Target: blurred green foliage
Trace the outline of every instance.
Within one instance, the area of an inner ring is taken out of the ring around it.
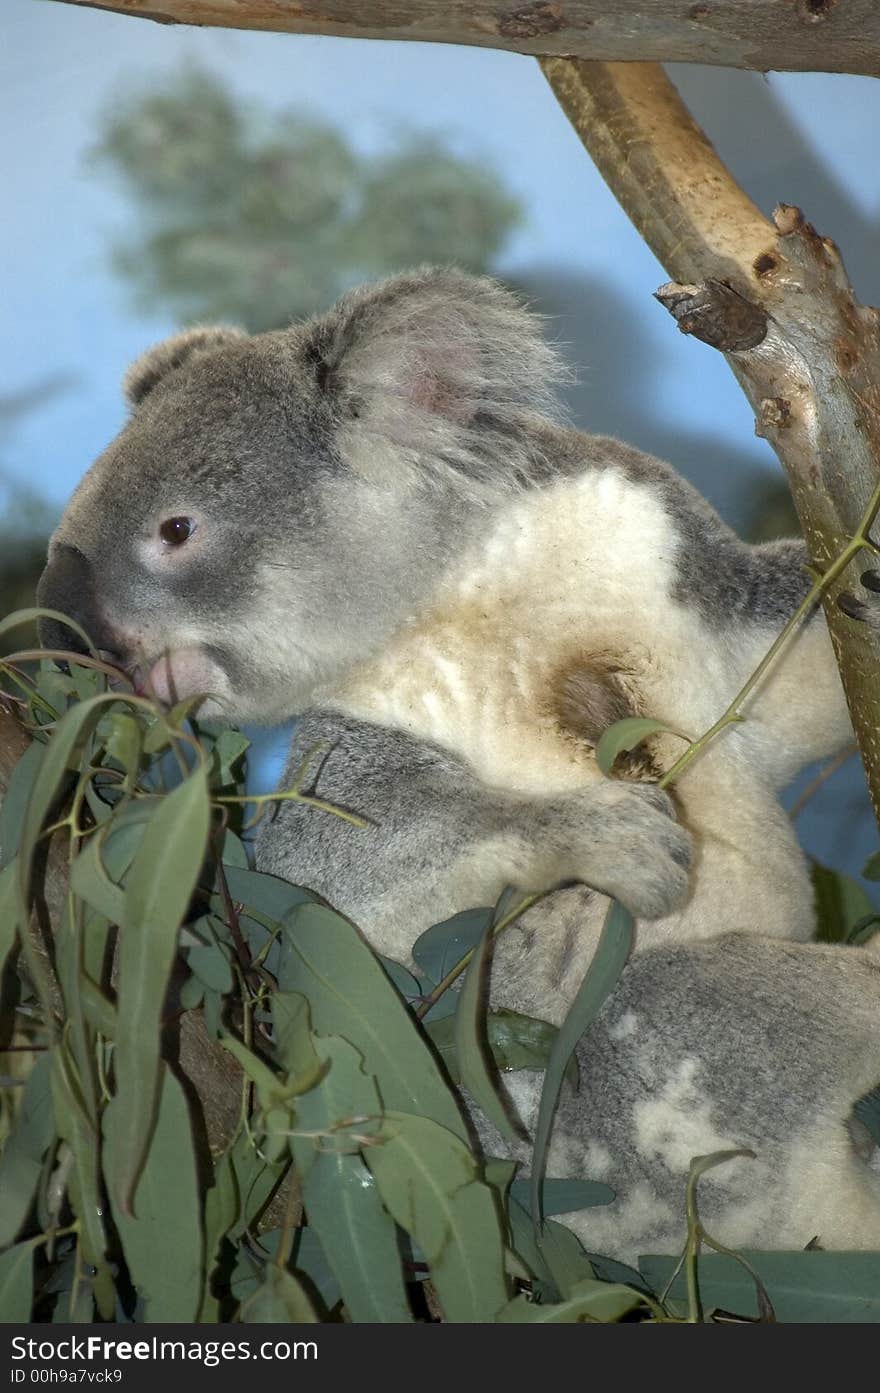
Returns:
[[[299,111],[277,112],[234,96],[215,75],[189,68],[162,90],[137,94],[105,114],[93,157],[124,189],[135,215],[125,241],[115,244],[112,261],[144,309],[166,308],[183,321],[231,320],[253,331],[269,330],[325,307],[342,291],[362,280],[425,261],[452,262],[476,272],[489,270],[521,215],[521,208],[487,164],[455,155],[436,139],[402,132],[392,148],[379,156],[363,156],[335,127]]]

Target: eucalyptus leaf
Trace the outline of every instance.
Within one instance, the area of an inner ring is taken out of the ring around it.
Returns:
[[[880,849],[870,856],[863,868],[862,873],[863,877],[872,881],[880,881]]]
[[[38,1056],[25,1085],[24,1092],[14,1129],[4,1144],[0,1158],[0,1249],[15,1241],[32,1206],[43,1167],[43,1159],[53,1139],[54,1131],[50,1089],[50,1057],[48,1053]]]
[[[249,860],[247,850],[241,839],[231,829],[227,828],[224,834],[220,855],[221,862],[228,868],[233,867],[237,869],[249,869]]]
[[[486,1021],[488,1043],[497,1066],[504,1072],[520,1070],[542,1070],[546,1067],[558,1029],[550,1023],[504,1009],[488,1013]],[[449,1017],[433,1019],[430,1013],[423,1022],[426,1032],[440,1055],[452,1081],[457,1084],[461,1082],[455,1038],[455,1021]],[[579,1070],[577,1060],[573,1055],[566,1069],[566,1079],[574,1089],[579,1085]]]
[[[377,1182],[381,1198],[395,1220],[421,1248],[447,1321],[476,1322],[493,1320],[510,1298],[504,1271],[504,1238],[492,1192],[479,1178],[477,1165],[467,1146],[455,1134],[426,1117],[389,1112],[376,1143],[365,1150],[364,1157]]]
[[[292,1273],[271,1263],[265,1269],[263,1279],[257,1291],[242,1304],[237,1317],[241,1322],[252,1324],[295,1324],[316,1322],[318,1318],[314,1306],[303,1286]]]
[[[811,872],[816,908],[817,925],[816,938],[821,942],[846,942],[851,931],[858,922],[872,915],[874,911],[871,901],[861,886],[851,877],[812,861]]]
[[[557,1222],[548,1219],[544,1221],[537,1235],[538,1247],[552,1276],[555,1285],[565,1299],[570,1299],[579,1283],[586,1281],[595,1282],[595,1272],[582,1245],[574,1233]]]
[[[756,1271],[771,1298],[777,1321],[787,1323],[877,1323],[880,1319],[880,1253],[862,1252],[786,1251],[766,1252],[744,1250],[742,1255]],[[752,1318],[758,1314],[755,1284],[747,1270],[727,1254],[705,1253],[698,1260],[698,1279],[704,1308],[718,1308]],[[640,1256],[639,1269],[654,1290],[662,1290],[679,1261],[679,1257]],[[674,1281],[670,1294],[675,1300],[686,1296],[683,1275]]]
[[[130,776],[134,776],[139,770],[142,748],[141,725],[135,717],[124,711],[115,711],[105,718],[106,732],[102,729],[105,752],[108,758],[116,761]]]
[[[488,924],[493,920],[493,908],[479,908],[461,912],[450,918],[429,928],[416,941],[412,949],[412,957],[432,986],[437,986],[457,963],[478,944]]]
[[[123,921],[125,901],[124,891],[110,879],[103,862],[102,851],[102,832],[96,831],[84,843],[71,868],[70,885],[71,891],[110,923],[117,925]]]
[[[0,869],[8,866],[17,854],[21,843],[25,808],[42,761],[46,746],[35,739],[29,744],[12,771],[3,797],[0,801]]]
[[[350,1041],[363,1057],[366,1071],[381,1080],[380,1091],[384,1106],[402,1111],[412,1108],[444,1125],[465,1141],[468,1133],[456,1098],[450,1090],[416,1024],[364,939],[346,919],[320,904],[300,905],[285,919],[278,973],[279,985],[283,991],[299,991],[308,998],[314,1029],[324,1035],[338,1035]]]
[[[87,632],[75,621],[60,611],[43,607],[26,607],[10,614],[0,622],[0,638],[18,627],[26,627],[35,623],[41,618],[47,618],[59,622],[77,634],[86,644],[90,655],[94,658],[98,655]],[[75,659],[76,653],[71,652],[71,657]]]
[[[17,931],[19,906],[18,891],[18,864],[13,860],[0,871],[0,975],[17,940]]]
[[[877,1147],[880,1147],[880,1087],[859,1099],[854,1108],[854,1114],[869,1131]]]
[[[644,1299],[641,1293],[628,1287],[593,1281],[585,1281],[575,1285],[568,1300],[557,1304],[537,1304],[522,1296],[515,1297],[498,1315],[497,1320],[502,1323],[572,1323],[589,1322],[614,1323],[643,1303]]]
[[[556,1038],[546,1070],[535,1130],[531,1170],[531,1210],[536,1225],[541,1221],[541,1189],[554,1118],[566,1069],[578,1042],[598,1015],[615,986],[630,954],[634,939],[634,922],[630,913],[617,901],[613,901],[608,910],[594,957]]]
[[[33,1296],[34,1246],[30,1241],[16,1245],[0,1255],[0,1324],[25,1324],[30,1321]]]
[[[177,934],[199,875],[206,848],[210,814],[206,776],[200,766],[160,803],[148,825],[128,875],[119,956],[118,1023],[115,1056],[116,1091],[109,1108],[115,1113],[114,1163],[109,1178],[120,1212],[130,1214],[132,1197],[153,1129],[160,1070],[160,1029],[162,1010],[176,947]]]
[[[634,716],[624,718],[614,723],[604,731],[596,745],[595,753],[596,763],[603,774],[610,775],[616,760],[622,753],[629,753],[653,734],[664,731],[676,734],[665,722],[650,718]]]
[[[294,1093],[301,1093],[314,1086],[325,1071],[325,1060],[316,1049],[311,1034],[308,1002],[301,994],[276,992],[271,995],[271,1007],[274,1053]]]
[[[110,1195],[115,1220],[132,1283],[145,1302],[143,1319],[151,1323],[195,1321],[200,1307],[204,1283],[203,1270],[204,1256],[201,1223],[201,1195],[189,1110],[183,1088],[167,1066],[162,1067],[156,1123],[134,1194],[134,1218]],[[119,1173],[120,1166],[115,1156],[121,1141],[117,1128],[124,1123],[123,1114],[111,1108],[105,1113],[105,1139],[110,1174]]]
[[[345,1039],[318,1037],[313,1044],[326,1069],[319,1085],[299,1099],[293,1149],[300,1175],[304,1177],[303,1198],[306,1213],[337,1280],[350,1319],[355,1322],[409,1322],[412,1318],[406,1296],[394,1222],[380,1199],[373,1177],[358,1153],[362,1138],[376,1134],[381,1118],[381,1106],[375,1082],[364,1071],[361,1056]]]
[[[232,729],[225,729],[220,732],[213,749],[214,767],[221,787],[225,787],[237,781],[239,776],[235,770],[235,766],[250,746],[250,740],[239,731]]]
[[[545,1178],[542,1187],[542,1210],[545,1216],[573,1212],[583,1209],[608,1205],[613,1202],[616,1196],[613,1189],[602,1182],[572,1178]],[[531,1182],[527,1179],[513,1181],[510,1187],[510,1195],[530,1214]]]
[[[229,956],[219,944],[213,943],[208,945],[192,947],[187,952],[187,962],[192,972],[205,987],[223,994],[229,993],[233,989],[234,981]]]
[[[493,921],[489,920],[483,932],[465,976],[454,1021],[454,1043],[461,1083],[502,1136],[515,1143],[520,1139],[520,1129],[514,1122],[509,1104],[499,1091],[496,1069],[491,1054],[485,1027],[488,963],[491,950]]]
[[[71,1063],[67,1049],[63,1043],[53,1049],[50,1056],[51,1093],[56,1127],[59,1135],[67,1144],[73,1157],[73,1167],[67,1182],[71,1205],[80,1224],[80,1242],[85,1260],[95,1268],[94,1292],[99,1313],[104,1320],[110,1319],[115,1304],[113,1280],[106,1259],[106,1240],[102,1218],[104,1204],[100,1183],[99,1156],[99,1140],[94,1125],[84,1110],[77,1089],[73,1086]]]

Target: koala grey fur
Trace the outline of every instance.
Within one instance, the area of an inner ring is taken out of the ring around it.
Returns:
[[[457,909],[492,901],[505,884],[555,891],[497,943],[493,1000],[558,1023],[591,958],[610,892],[639,915],[638,952],[583,1051],[593,1101],[569,1100],[557,1124],[553,1166],[589,1170],[593,1144],[610,1155],[626,1206],[638,1195],[643,1215],[607,1242],[637,1248],[673,1189],[683,1192],[681,1153],[651,1146],[637,1117],[660,1098],[672,1131],[691,1140],[752,1138],[772,1171],[788,1176],[796,1138],[778,1131],[781,1094],[803,1107],[804,1135],[851,1146],[845,1118],[859,1093],[880,1079],[877,1031],[856,1052],[869,1083],[840,1068],[834,1105],[812,1086],[825,1058],[809,1023],[819,1007],[834,1015],[824,983],[841,981],[834,1002],[877,1000],[874,958],[860,950],[827,951],[772,939],[809,939],[814,922],[807,869],[776,795],[803,764],[838,749],[852,733],[822,616],[811,619],[733,727],[685,772],[672,801],[650,784],[601,777],[593,754],[600,731],[620,714],[649,714],[691,739],[710,727],[731,700],[808,588],[802,543],[742,544],[673,469],[614,440],[587,436],[560,423],[552,389],[561,372],[534,319],[499,285],[429,268],[348,294],[326,314],[286,330],[251,337],[230,329],[194,329],[145,354],[126,377],[132,418],[81,482],[52,540],[39,603],[65,611],[161,698],[211,691],[210,708],[232,719],[269,722],[300,715],[289,768],[315,748],[313,782],[321,796],[364,815],[367,829],[285,802],[259,838],[260,866],[312,887],[355,920],[377,950],[405,961],[419,932]],[[733,1182],[706,1180],[734,1229],[751,1204],[763,1247],[793,1241],[779,1215],[797,1209],[795,1180],[778,1193],[759,1180],[745,1202]],[[599,1044],[623,1011],[637,1020],[625,1090]],[[645,749],[649,771],[668,768],[684,747],[680,736],[662,733]],[[875,1231],[851,1209],[819,1235],[829,1245]],[[802,1079],[773,1078],[773,1056],[811,1061]],[[186,543],[169,546],[158,530],[169,517],[192,521]],[[522,1074],[511,1088],[528,1121],[535,1078]],[[717,1064],[726,1049],[736,1055],[736,1097]],[[770,982],[780,994],[765,1023],[757,1019]],[[69,633],[47,623],[44,638],[70,647]],[[816,1169],[797,1172],[813,1197]]]

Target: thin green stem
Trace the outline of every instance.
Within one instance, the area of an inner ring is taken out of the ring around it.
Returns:
[[[422,1019],[464,971],[472,960],[476,949],[471,949],[460,959],[433,990],[420,1004],[415,1013],[417,1019]],[[534,894],[524,898],[517,906],[494,925],[492,931],[493,939],[506,929],[540,898],[541,894]]]
[[[743,721],[742,708],[827,589],[843,572],[857,554],[866,547],[874,549],[874,544],[867,535],[880,509],[880,484],[878,484],[853,538],[821,576],[815,580],[804,599],[724,713],[714,725],[690,745],[658,782],[662,789],[674,782],[720,733],[728,726]]]

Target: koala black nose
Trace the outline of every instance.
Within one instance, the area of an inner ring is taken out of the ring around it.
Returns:
[[[84,554],[75,547],[67,544],[59,544],[54,549],[37,586],[37,604],[41,607],[57,610],[68,616],[89,634],[96,646],[101,643],[94,604],[92,567]],[[49,649],[62,649],[79,653],[87,653],[87,646],[76,631],[57,620],[42,617],[38,622],[38,632],[42,646]]]

